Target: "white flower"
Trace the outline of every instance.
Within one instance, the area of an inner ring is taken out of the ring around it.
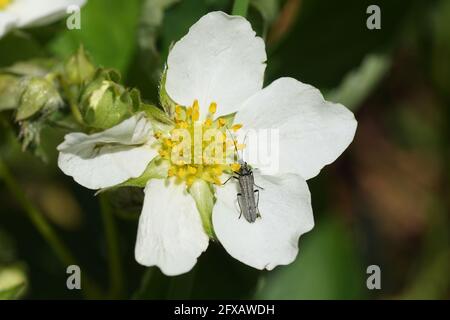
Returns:
[[[81,7],[85,4],[86,0],[0,0],[0,38],[4,36],[8,31],[14,28],[19,28],[40,26],[54,22],[66,15],[67,8],[73,5]]]
[[[251,224],[245,218],[239,219],[240,213],[236,201],[239,188],[234,178],[222,186],[224,167],[188,165],[179,168],[172,162],[166,179],[150,179],[145,188],[145,200],[139,223],[135,255],[138,262],[147,266],[157,265],[166,275],[175,275],[187,272],[193,267],[201,253],[206,250],[212,233],[231,256],[254,268],[270,270],[277,266],[291,263],[297,255],[299,237],[314,227],[310,195],[306,180],[317,175],[322,167],[334,161],[353,140],[357,123],[352,113],[342,105],[325,101],[317,89],[291,78],[281,78],[262,89],[266,57],[264,41],[255,35],[247,19],[214,11],[206,15],[190,28],[189,33],[175,44],[168,57],[165,89],[170,97],[178,106],[174,115],[178,127],[185,128],[199,122],[204,127],[211,126],[212,116],[222,116],[236,112],[235,121],[247,128],[278,128],[280,135],[280,172],[276,175],[266,175],[255,168],[254,175],[255,183],[261,187],[258,206],[261,217]],[[157,150],[160,156],[171,161],[168,155],[174,142],[156,132],[144,132],[143,117],[138,115],[109,130],[94,135],[68,134],[60,148],[59,167],[84,186],[97,189],[111,186],[141,175]],[[213,122],[223,129],[225,120]],[[215,194],[215,201],[206,195],[212,190]],[[94,153],[94,146],[100,143],[98,151]]]

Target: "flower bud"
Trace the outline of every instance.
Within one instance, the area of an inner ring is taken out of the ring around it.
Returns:
[[[16,121],[22,121],[35,115],[40,111],[45,111],[45,113],[51,113],[62,106],[63,102],[54,83],[47,78],[38,78],[35,77],[24,79],[21,84],[23,92],[20,98],[16,115]]]
[[[82,94],[81,103],[81,112],[84,120],[87,125],[97,129],[107,129],[119,123],[132,115],[133,111],[136,111],[139,105],[139,95],[136,90],[128,91],[122,86],[116,83],[119,79],[118,75],[114,72],[103,70],[99,70],[94,79],[85,89]]]
[[[66,84],[71,85],[80,85],[87,81],[93,77],[95,73],[95,68],[90,59],[87,55],[82,45],[75,54],[69,58],[64,67],[65,77]]]

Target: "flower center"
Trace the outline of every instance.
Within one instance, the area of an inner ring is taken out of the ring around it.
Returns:
[[[6,9],[6,7],[13,1],[11,0],[0,0],[0,10],[2,10]]]
[[[226,133],[236,132],[243,126],[236,124],[229,128],[227,125],[227,117],[219,117],[214,120],[214,115],[217,110],[217,105],[214,101],[210,104],[207,116],[204,121],[200,121],[200,114],[198,102],[196,99],[192,106],[186,107],[180,106],[176,106],[175,111],[175,126],[169,133],[156,132],[155,136],[159,142],[160,147],[159,152],[161,157],[170,161],[170,167],[168,173],[168,177],[176,177],[178,182],[185,182],[188,187],[194,183],[196,179],[201,179],[218,185],[222,184],[220,177],[224,172],[230,174],[234,171],[238,171],[240,167],[236,160],[236,150],[244,149],[244,145],[238,145],[235,141],[233,137],[228,138]]]

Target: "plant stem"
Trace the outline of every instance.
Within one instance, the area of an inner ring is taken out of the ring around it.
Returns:
[[[73,265],[76,261],[69,251],[58,237],[54,230],[47,222],[43,215],[31,202],[27,197],[20,186],[2,160],[0,158],[0,178],[2,178],[10,191],[16,197],[17,201],[25,211],[32,222],[51,247],[61,262],[66,265]]]
[[[29,218],[38,231],[49,245],[63,266],[67,267],[71,265],[79,265],[74,257],[69,250],[58,236],[54,229],[52,227],[47,221],[42,213],[28,198],[25,193],[8,168],[2,159],[0,157],[0,177],[5,183],[7,187],[14,196],[19,204],[26,213]],[[87,297],[98,297],[100,293],[99,289],[90,281],[88,277],[84,275],[83,278],[83,291]]]
[[[120,254],[117,232],[117,230],[112,210],[110,206],[106,194],[100,194],[99,196],[102,216],[105,230],[105,235],[108,248],[108,254],[110,285],[110,298],[119,298],[123,288],[123,275]]]
[[[232,15],[237,15],[241,16],[246,17],[248,9],[249,4],[249,0],[235,0],[232,11]]]

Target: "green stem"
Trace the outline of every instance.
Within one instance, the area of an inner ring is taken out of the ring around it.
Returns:
[[[46,241],[62,264],[65,267],[72,265],[79,265],[74,257],[45,218],[43,214],[34,205],[28,198],[23,190],[1,158],[0,159],[0,177],[5,183],[7,187],[14,196],[19,204],[26,213],[29,218],[38,231]],[[99,289],[90,281],[88,277],[84,275],[83,278],[83,291],[87,297],[99,297]]]
[[[37,229],[49,244],[61,262],[66,265],[74,265],[76,261],[69,251],[58,237],[52,227],[47,222],[43,215],[31,202],[27,197],[20,186],[2,160],[0,158],[0,178],[2,178],[8,188],[15,197]]]
[[[249,0],[235,0],[232,11],[232,15],[237,15],[241,16],[246,17],[248,9],[249,4]]]
[[[119,298],[123,288],[123,276],[117,232],[116,224],[114,218],[112,210],[110,206],[107,198],[105,194],[99,194],[102,217],[105,229],[105,235],[108,248],[108,254],[110,285],[110,298]]]

